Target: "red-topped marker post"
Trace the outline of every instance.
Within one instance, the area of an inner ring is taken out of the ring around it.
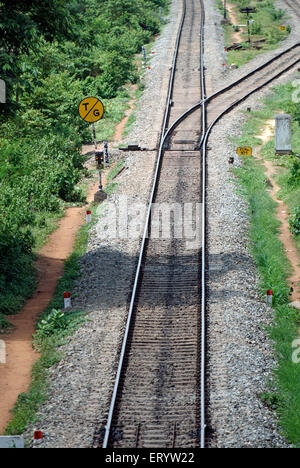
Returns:
[[[267,290],[266,295],[266,300],[267,304],[272,305],[273,303],[273,291],[271,290]]]
[[[71,307],[71,293],[69,292],[65,292],[64,295],[64,309],[72,308]]]

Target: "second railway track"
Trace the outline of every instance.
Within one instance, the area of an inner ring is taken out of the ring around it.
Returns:
[[[206,98],[204,80],[203,49],[204,8],[201,0],[183,1],[183,15],[178,36],[171,75],[169,93],[153,186],[150,198],[145,229],[130,303],[127,323],[115,385],[107,419],[96,433],[94,446],[122,448],[141,447],[179,448],[204,447],[205,443],[205,228],[205,170],[206,146],[211,129],[219,118],[256,91],[299,63],[298,55],[299,43],[289,48],[238,80]],[[188,238],[182,238],[182,216],[186,205],[192,206],[194,223],[189,228],[195,233],[195,227],[201,234],[201,243],[188,244]],[[167,204],[167,212],[170,216],[170,234],[160,239],[163,214],[154,221],[153,203],[160,208]],[[197,226],[196,220],[201,220],[202,226]]]
[[[168,149],[164,151],[163,136],[170,122],[176,120],[188,106],[193,106],[202,98],[203,80],[202,54],[204,14],[202,0],[183,1],[183,16],[174,59],[169,98],[173,103],[168,102],[157,169],[150,204],[152,210],[149,216],[149,238],[144,237],[130,308],[130,318],[124,340],[117,380],[105,431],[96,436],[96,446],[127,447],[199,447],[204,423],[201,419],[201,399],[203,395],[199,386],[201,378],[201,284],[201,227],[198,223],[201,218],[201,152],[194,149],[200,136],[201,122],[201,109],[195,112],[177,128],[168,144]],[[161,218],[154,222],[153,202],[164,218],[164,207],[170,215],[170,222],[160,224]],[[159,239],[153,232],[157,227],[157,234],[161,235],[162,225],[170,229],[170,233]],[[183,217],[190,229],[190,234],[183,231]],[[188,223],[186,217],[190,213],[194,221]],[[194,244],[191,236],[197,233]]]
[[[290,9],[299,17],[300,15],[300,0],[285,0],[285,2]]]

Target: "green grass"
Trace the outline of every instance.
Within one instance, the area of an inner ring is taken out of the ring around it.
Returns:
[[[130,101],[131,97],[128,89],[125,87],[121,90],[120,90],[117,97],[113,99],[103,101],[104,106],[105,110],[104,117],[100,121],[95,124],[97,139],[99,141],[112,141],[114,134],[116,125],[124,118],[126,110],[129,108],[128,102]]]
[[[13,326],[7,319],[5,315],[0,313],[0,334],[2,329],[3,332],[7,332],[8,330],[13,328]]]
[[[247,200],[249,204],[249,211],[251,215],[251,223],[250,238],[252,242],[252,251],[261,275],[261,281],[260,285],[262,294],[268,289],[274,290],[274,304],[284,304],[288,297],[288,288],[286,280],[290,268],[284,253],[284,249],[281,242],[278,238],[278,231],[279,223],[275,218],[275,203],[268,194],[266,190],[266,179],[264,170],[260,163],[252,158],[249,158],[244,161],[243,167],[234,171],[238,178],[242,188],[241,193]]]
[[[239,67],[250,61],[258,55],[266,51],[276,49],[279,43],[287,37],[290,31],[290,28],[287,23],[287,15],[281,10],[277,10],[274,4],[274,0],[258,1],[260,0],[231,0],[231,4],[235,5],[234,9],[239,25],[243,25],[247,24],[247,17],[239,11],[241,7],[249,6],[257,8],[257,13],[251,14],[250,18],[255,21],[251,27],[251,41],[254,42],[265,38],[265,42],[261,43],[262,48],[259,51],[248,44],[248,32],[247,28],[239,28],[241,33],[241,42],[247,50],[228,51],[227,60],[229,65],[234,63]],[[234,29],[231,23],[227,25],[223,25],[225,42],[225,47],[232,45],[234,41],[233,39]],[[217,6],[223,14],[223,2],[218,0]],[[287,31],[279,31],[279,25],[287,25]],[[227,18],[229,18],[228,11]]]
[[[236,142],[242,146],[256,146],[262,142],[254,136],[259,134],[264,126],[266,120],[273,119],[275,114],[280,110],[286,112],[290,112],[290,107],[291,97],[295,89],[291,84],[284,85],[273,87],[273,91],[264,101],[264,108],[251,112],[251,118],[247,120],[247,125],[244,127],[242,137]],[[274,139],[271,139],[261,150],[262,157],[271,161],[283,169],[278,169],[279,174],[276,179],[281,189],[278,194],[278,197],[283,200],[288,207],[291,214],[295,207],[300,206],[300,184],[292,183],[291,178],[291,161],[295,158],[292,156],[279,156],[274,154]],[[292,148],[294,153],[300,154],[300,131],[298,122],[292,119]],[[300,252],[300,237],[295,238],[295,243]]]
[[[125,160],[120,160],[109,172],[107,178],[107,180],[111,182],[119,173],[123,167],[124,165]]]
[[[266,289],[274,289],[274,301],[273,306],[274,318],[272,326],[268,328],[268,332],[274,343],[277,359],[277,365],[274,371],[274,379],[269,384],[271,390],[261,396],[267,405],[276,410],[283,435],[295,447],[300,448],[300,365],[292,362],[292,341],[299,336],[300,315],[297,310],[289,307],[289,288],[287,280],[291,267],[286,257],[283,246],[278,237],[278,223],[275,210],[276,205],[267,192],[266,179],[264,168],[261,162],[252,158],[245,158],[243,166],[233,171],[236,177],[240,194],[248,201],[250,220],[250,236],[252,252],[260,275],[260,290],[263,297]],[[291,85],[283,85],[275,88],[273,92],[265,101],[265,105],[262,109],[251,114],[244,126],[242,136],[234,141],[239,146],[247,144],[257,146],[258,141],[254,136],[259,134],[265,123],[279,109],[285,110],[291,98]],[[287,167],[286,171],[279,176],[278,180],[282,187],[281,196],[291,206],[299,201],[299,185],[291,188],[287,182],[288,172],[287,157],[281,157],[279,162]],[[274,159],[274,142],[270,142],[262,147],[261,154],[265,157]],[[295,150],[300,150],[299,127],[294,127],[293,145]]]
[[[62,356],[59,348],[68,342],[70,336],[85,319],[85,315],[83,311],[72,311],[66,314],[67,320],[67,327],[63,330],[58,330],[55,335],[41,337],[38,333],[34,337],[34,346],[41,354],[41,356],[33,367],[32,372],[32,381],[28,392],[20,395],[12,411],[12,420],[8,425],[5,432],[7,434],[22,434],[27,426],[37,420],[36,413],[39,406],[47,400],[47,378],[50,368],[55,364],[59,362]],[[92,205],[93,223],[81,227],[77,234],[75,246],[73,252],[66,262],[63,275],[60,279],[54,296],[51,302],[38,321],[47,318],[53,309],[63,309],[63,292],[72,290],[74,282],[79,275],[79,261],[86,250],[89,230],[96,220],[96,212],[97,206]]]

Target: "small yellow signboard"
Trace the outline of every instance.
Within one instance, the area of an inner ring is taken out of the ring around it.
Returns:
[[[280,25],[279,28],[280,31],[285,31],[287,29],[286,26]]]
[[[81,118],[85,121],[90,123],[94,123],[100,120],[103,116],[104,112],[104,108],[103,104],[98,98],[94,97],[88,97],[86,98],[80,102],[79,107],[79,114]]]
[[[236,151],[239,156],[252,156],[252,148],[250,147],[238,147]]]

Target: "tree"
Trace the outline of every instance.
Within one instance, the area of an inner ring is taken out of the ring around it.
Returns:
[[[70,37],[74,34],[73,29],[73,24],[70,7],[74,0],[67,2],[63,0],[48,0],[44,1],[28,0],[25,3],[24,0],[0,0],[0,64],[1,76],[7,83],[9,91],[14,85],[16,89],[16,101],[18,104],[19,88],[19,78],[22,72],[21,55],[37,50],[40,43],[41,38],[47,41],[52,41],[57,37]],[[8,102],[10,99],[10,92],[8,92]]]

